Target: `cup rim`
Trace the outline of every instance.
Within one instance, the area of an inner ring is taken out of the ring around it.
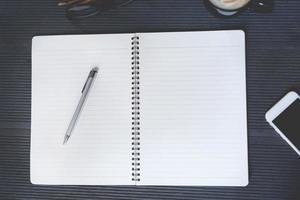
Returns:
[[[252,0],[250,0],[243,6],[239,8],[235,9],[227,9],[221,8],[212,3],[210,0],[207,0],[211,5],[217,9],[219,9],[223,11],[230,11],[230,12],[234,11],[238,11],[245,8],[250,2]]]

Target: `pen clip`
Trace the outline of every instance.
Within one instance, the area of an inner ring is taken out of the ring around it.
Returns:
[[[81,92],[82,94],[85,89],[87,83],[89,79],[90,78],[94,78],[96,74],[98,71],[98,67],[94,67],[90,72],[87,78],[82,90]]]
[[[82,90],[81,93],[83,93],[83,91],[84,91],[89,78],[91,77],[89,75],[86,80]]]

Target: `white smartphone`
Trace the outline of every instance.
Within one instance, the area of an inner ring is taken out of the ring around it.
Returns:
[[[295,92],[292,91],[288,93],[267,112],[265,116],[267,121],[280,135],[296,152],[300,157],[300,150],[299,152],[300,146],[300,99],[299,95]]]

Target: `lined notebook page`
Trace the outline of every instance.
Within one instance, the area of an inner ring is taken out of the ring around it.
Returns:
[[[32,55],[32,118],[31,141],[31,182],[38,184],[62,184],[99,185],[104,184],[109,185],[118,184],[125,185],[134,184],[131,180],[131,61],[131,34],[121,34],[119,35],[92,35],[70,36],[53,36],[37,37],[33,38]],[[99,72],[72,135],[67,144],[63,145],[64,136],[70,121],[80,98],[82,89],[90,70],[94,66],[99,66]]]
[[[248,184],[247,137],[246,105],[245,54],[245,43],[243,31],[216,31],[214,32],[158,33],[150,34],[146,33],[140,34],[140,102],[141,114],[140,118],[141,136],[141,185],[194,185],[217,186],[244,186]]]

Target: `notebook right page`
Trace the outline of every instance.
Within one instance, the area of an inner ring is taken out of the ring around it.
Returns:
[[[140,162],[140,185],[168,185],[223,186],[246,186],[248,181],[247,130],[246,85],[245,70],[245,37],[243,31],[231,31],[185,32],[175,33],[145,33],[139,34],[140,40],[140,128],[141,137]]]

